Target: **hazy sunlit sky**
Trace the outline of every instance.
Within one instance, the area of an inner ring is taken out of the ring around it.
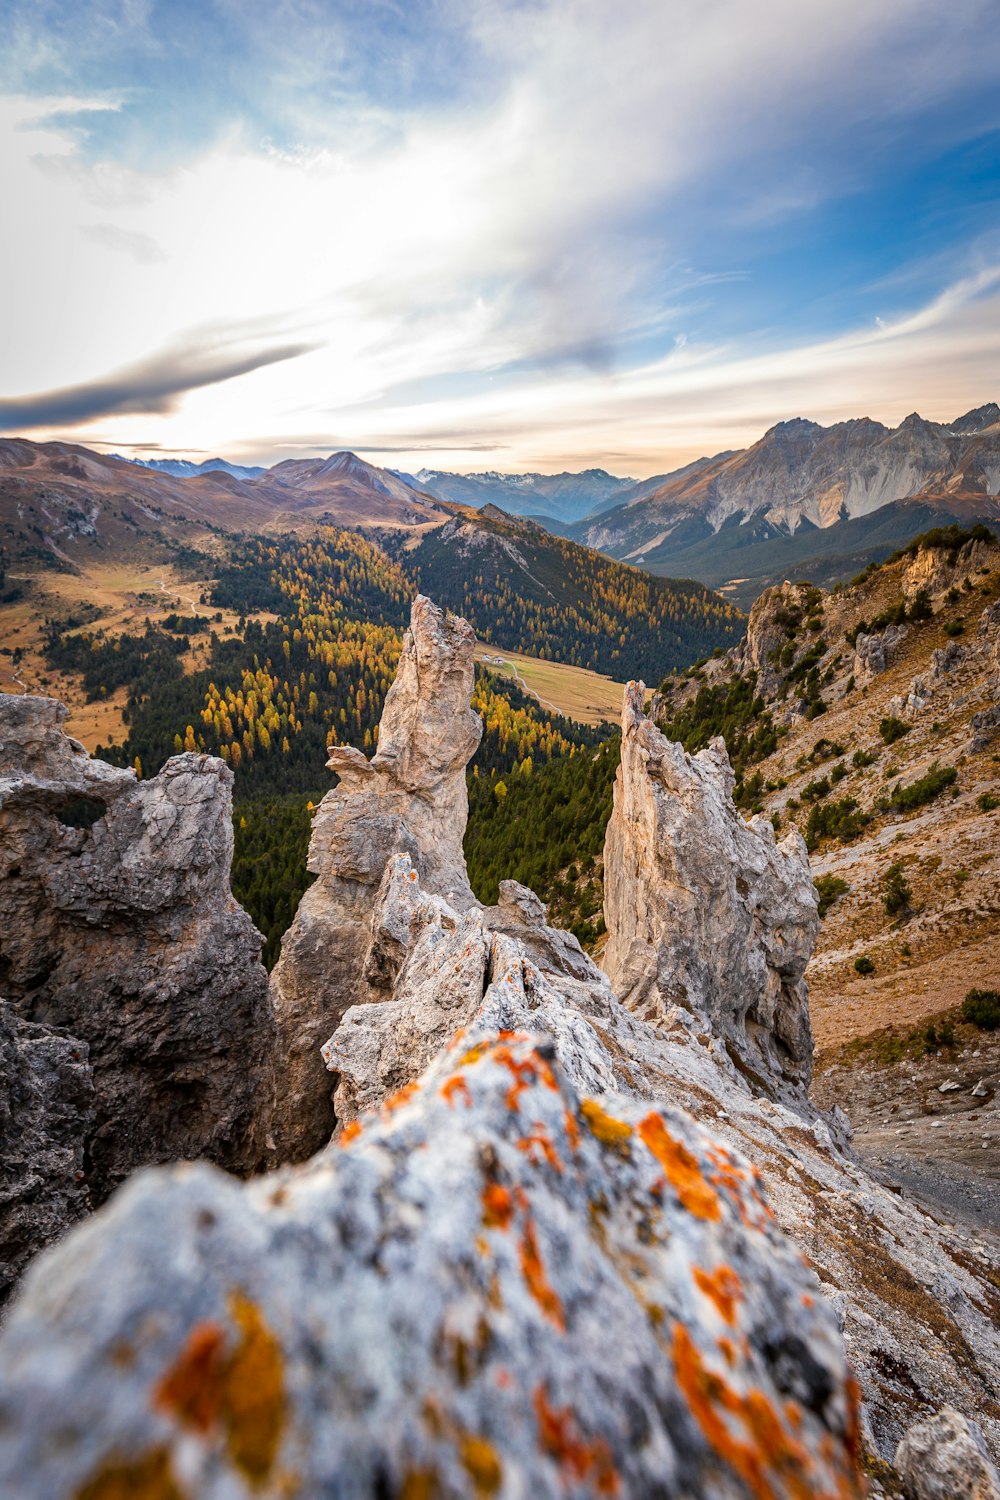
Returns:
[[[557,469],[599,465],[639,477],[754,440],[772,422],[798,414],[824,422],[862,414],[895,423],[913,409],[941,421],[1000,395],[1000,4],[988,0],[443,0],[425,4],[365,0],[0,0],[0,431],[134,451],[267,462],[348,447],[392,468]]]

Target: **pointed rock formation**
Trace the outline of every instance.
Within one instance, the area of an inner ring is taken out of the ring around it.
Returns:
[[[818,932],[817,904],[804,841],[794,829],[778,845],[770,820],[759,816],[745,824],[732,803],[733,775],[721,737],[694,757],[663,735],[643,712],[645,685],[631,682],[625,692],[622,722],[622,751],[605,845],[605,918],[609,936],[603,962],[617,996],[654,1025],[666,1022],[677,1005],[687,1009],[727,1045],[735,1063],[766,1092],[777,1096],[811,1081],[812,1041],[804,973]]]
[[[364,960],[372,940],[371,915],[388,860],[396,853],[408,855],[424,889],[462,911],[473,904],[462,848],[468,813],[465,769],[481,738],[482,722],[469,706],[474,678],[474,632],[465,621],[448,615],[419,594],[414,602],[397,673],[385,700],[376,755],[370,762],[354,747],[332,747],[328,766],[339,774],[339,785],[323,798],[314,820],[307,868],[318,877],[303,897],[272,977],[272,994],[278,1029],[278,1111],[273,1134],[283,1160],[303,1160],[327,1142],[335,1124],[329,1085],[319,1050],[350,1005],[381,996],[378,970]]]
[[[60,728],[67,710],[53,700],[0,694],[0,995],[22,1019],[54,1028],[87,1055],[93,1074],[95,1120],[86,1140],[87,1186],[95,1203],[139,1165],[205,1155],[234,1171],[251,1170],[265,1159],[262,1122],[269,1109],[272,1032],[259,935],[228,889],[232,852],[231,773],[220,760],[189,754],[175,757],[149,782],[92,758]]]

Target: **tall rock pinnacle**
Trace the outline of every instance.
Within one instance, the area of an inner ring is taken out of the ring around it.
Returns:
[[[804,841],[794,830],[777,845],[771,823],[762,816],[745,823],[731,801],[734,779],[722,738],[693,757],[663,735],[643,712],[644,684],[630,683],[625,692],[622,721],[622,753],[605,845],[605,910],[609,939],[603,962],[617,995],[641,1015],[657,1024],[675,1004],[700,1015],[725,1042],[738,1067],[772,1093],[810,1082],[812,1041],[804,973],[819,929],[816,902]]]
[[[376,755],[370,762],[354,747],[332,747],[328,766],[339,774],[339,785],[324,797],[314,820],[307,868],[318,877],[303,897],[271,981],[278,1028],[278,1109],[274,1133],[282,1159],[303,1160],[328,1140],[335,1124],[329,1082],[319,1051],[349,1006],[377,996],[363,974],[372,909],[388,858],[397,852],[409,855],[424,889],[462,911],[474,904],[462,850],[469,805],[464,771],[481,738],[482,722],[469,706],[474,680],[474,632],[464,620],[447,615],[424,596],[416,596],[397,673],[385,700]]]

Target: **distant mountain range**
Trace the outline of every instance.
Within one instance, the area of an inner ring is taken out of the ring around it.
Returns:
[[[827,427],[799,418],[777,424],[750,448],[701,459],[673,473],[646,480],[621,494],[619,504],[563,529],[571,538],[666,576],[693,576],[713,586],[731,584],[730,595],[746,605],[769,583],[793,574],[829,583],[859,561],[880,560],[919,530],[949,519],[1000,520],[1000,407],[990,402],[947,424],[929,422],[914,413],[894,429],[865,417]]]
[[[213,472],[224,472],[235,478],[242,479],[251,479],[256,478],[267,472],[264,467],[235,465],[219,457],[212,458],[196,464],[188,460],[162,459],[147,459],[125,458],[121,455],[116,454],[110,456],[122,461],[163,473],[176,477],[189,478]]]
[[[439,526],[457,513],[491,508],[539,522],[551,532],[662,576],[694,579],[720,590],[744,609],[771,583],[797,577],[828,585],[882,559],[922,530],[952,521],[1000,523],[1000,407],[990,402],[948,423],[933,423],[913,413],[894,429],[864,417],[826,427],[801,418],[779,423],[749,448],[702,458],[674,472],[637,481],[592,468],[578,473],[513,475],[492,471],[464,475],[422,468],[415,476],[380,468],[346,450],[318,458],[287,460],[264,470],[215,458],[196,464],[168,458],[137,463],[67,444],[0,438],[0,535],[9,563],[41,547],[70,563],[78,550],[113,550],[115,533],[130,538],[164,528],[179,542],[192,525],[272,532],[321,521],[348,527],[408,529]]]
[[[514,474],[491,471],[463,475],[444,471],[422,469],[415,475],[400,475],[406,482],[440,500],[480,508],[487,504],[493,504],[510,514],[569,522],[592,516],[632,495],[636,480],[614,476],[602,469],[590,469],[576,473],[564,472],[553,475],[536,473]]]

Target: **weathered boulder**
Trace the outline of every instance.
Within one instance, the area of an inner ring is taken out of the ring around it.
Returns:
[[[776,1096],[809,1083],[813,1044],[804,974],[818,931],[817,903],[804,842],[794,829],[778,844],[768,818],[756,817],[745,823],[731,801],[734,778],[721,737],[694,757],[664,736],[643,712],[644,686],[633,682],[626,687],[622,721],[622,752],[605,846],[605,918],[609,936],[603,962],[617,996],[644,1018],[659,1024],[678,1005],[688,1009],[725,1043],[737,1065],[765,1091]]]
[[[263,1494],[350,1497],[606,1496],[741,1500],[748,1494],[860,1496],[856,1398],[832,1311],[819,1299],[803,1262],[778,1230],[751,1167],[679,1112],[638,1100],[580,1095],[542,1037],[519,1031],[499,1037],[495,1020],[526,1008],[501,975],[484,1005],[488,1027],[456,1040],[419,1084],[310,1163],[240,1187],[205,1166],[140,1175],[112,1204],[32,1270],[0,1340],[0,1490],[28,1500],[129,1494],[231,1500]]]
[[[278,1029],[277,1059],[280,1082],[274,1136],[282,1160],[304,1160],[328,1140],[335,1124],[329,1084],[319,1050],[349,1006],[380,995],[378,971],[366,963],[372,910],[389,856],[405,852],[419,873],[423,889],[461,910],[473,904],[462,848],[468,813],[465,769],[481,738],[482,723],[469,706],[474,678],[474,633],[465,621],[448,615],[419,594],[414,602],[397,673],[385,700],[376,756],[370,761],[352,747],[332,747],[328,765],[339,774],[339,784],[324,797],[314,819],[307,867],[318,877],[303,897],[273,974],[271,988]]]
[[[0,694],[0,993],[24,1019],[47,1025],[86,1045],[93,1074],[95,1119],[86,1141],[87,1185],[96,1203],[139,1165],[205,1155],[235,1171],[252,1170],[265,1160],[264,1132],[270,1105],[272,1030],[260,936],[230,893],[232,774],[220,760],[188,753],[172,758],[156,778],[138,782],[134,773],[94,760],[59,728],[67,710],[52,700]]]
[[[856,638],[853,674],[861,686],[887,670],[895,649],[908,634],[908,627],[904,625],[891,625],[881,632],[859,633]]]
[[[1000,1478],[991,1460],[980,1429],[951,1406],[946,1405],[933,1416],[910,1427],[896,1450],[894,1463],[910,1500],[1000,1500]]]
[[[67,1227],[90,1210],[90,1197],[84,1174],[84,1144],[93,1120],[93,1085],[86,1044],[21,1018],[6,1001],[0,1000],[0,1305],[6,1299],[31,1256],[60,1237]]]

